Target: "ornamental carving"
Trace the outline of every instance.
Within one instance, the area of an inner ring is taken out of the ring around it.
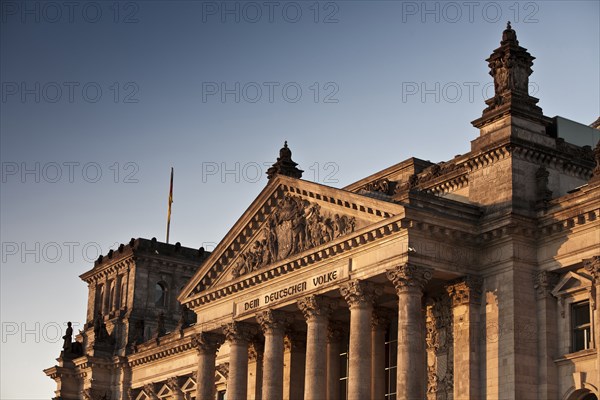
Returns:
[[[387,278],[392,281],[398,293],[410,290],[415,290],[422,291],[427,282],[432,278],[432,270],[428,268],[424,268],[418,267],[412,264],[405,264],[399,266],[392,270],[387,270]]]
[[[234,278],[260,269],[269,264],[279,261],[299,252],[321,245],[341,236],[351,233],[355,230],[356,222],[355,217],[349,217],[344,215],[324,213],[319,205],[308,201],[298,196],[293,196],[288,193],[279,203],[272,214],[268,218],[264,227],[255,240],[246,251],[241,254],[232,271]]]
[[[223,343],[225,339],[223,335],[215,333],[209,332],[203,332],[193,336],[191,342],[192,346],[196,348],[199,353],[203,353],[214,354]]]
[[[392,195],[395,190],[396,182],[391,181],[386,178],[385,178],[370,182],[361,188],[366,191],[382,193],[388,195]]]
[[[373,305],[376,297],[383,293],[382,287],[371,282],[360,280],[351,280],[341,285],[339,290],[342,295],[350,307],[350,308],[368,305]]]
[[[302,312],[304,316],[307,321],[314,318],[322,316],[323,317],[329,317],[333,309],[334,303],[331,299],[315,295],[311,295],[298,300],[297,304],[299,308]]]
[[[559,275],[553,272],[547,271],[538,271],[533,274],[534,287],[538,299],[542,299],[550,296],[553,288],[555,287],[559,280]]]
[[[143,386],[143,391],[150,399],[154,399],[152,400],[158,399],[158,397],[155,391],[153,383],[150,383]]]
[[[170,391],[174,394],[178,394],[182,395],[183,393],[177,377],[171,377],[167,379],[166,384]]]
[[[453,396],[453,358],[454,354],[453,319],[451,300],[448,296],[442,296],[434,299],[430,299],[426,307],[426,336],[427,370],[428,375],[427,386],[427,399],[435,400],[440,399],[451,399]]]
[[[600,282],[600,256],[594,256],[591,258],[583,260],[583,265],[586,271],[587,272],[594,278],[595,284],[599,284]]]
[[[434,180],[442,176],[455,172],[461,172],[467,170],[464,166],[451,162],[440,162],[424,169],[420,174],[412,174],[404,184],[395,186],[394,194],[397,194],[407,190],[413,189],[418,186]]]
[[[451,299],[453,307],[466,304],[480,304],[481,300],[483,279],[475,276],[469,276],[446,287],[447,292]]]
[[[595,167],[593,171],[593,175],[594,179],[600,179],[600,139],[594,148],[593,152],[595,164]]]

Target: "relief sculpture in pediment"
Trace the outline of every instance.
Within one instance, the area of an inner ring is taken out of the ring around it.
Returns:
[[[328,242],[340,236],[353,232],[356,224],[355,217],[349,217],[345,215],[325,213],[321,209],[320,204],[312,203],[300,197],[287,194],[280,202],[273,213],[268,218],[264,227],[247,250],[242,253],[233,269],[233,276],[237,277],[262,268],[267,265],[286,258],[291,255]]]

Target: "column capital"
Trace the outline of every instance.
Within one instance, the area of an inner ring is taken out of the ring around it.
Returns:
[[[369,281],[355,279],[344,283],[340,287],[340,292],[350,307],[353,308],[368,305],[372,306],[377,296],[381,295],[383,291],[381,286]]]
[[[227,341],[234,343],[246,343],[250,341],[255,332],[255,331],[250,324],[242,322],[234,322],[229,323],[225,324],[222,327],[223,332]]]
[[[398,266],[394,269],[387,271],[387,278],[392,281],[398,293],[413,290],[422,291],[427,283],[432,277],[432,269],[423,267],[418,267],[412,264],[407,263]]]
[[[333,310],[335,306],[335,300],[322,296],[314,295],[310,295],[298,300],[297,304],[299,309],[301,310],[304,316],[307,321],[319,317],[324,317],[328,318]]]
[[[223,335],[217,333],[209,332],[202,332],[197,334],[192,337],[191,342],[192,346],[196,348],[199,353],[209,353],[214,354],[223,343],[225,338]]]
[[[534,288],[536,291],[536,295],[537,299],[542,299],[550,296],[552,290],[559,280],[559,274],[549,271],[537,271],[533,273]]]
[[[169,379],[168,377],[166,384],[170,391],[174,394],[183,394],[179,381],[177,377],[170,377]]]
[[[264,311],[257,313],[255,317],[263,332],[262,334],[272,332],[278,330],[282,331],[291,323],[292,319],[288,313],[278,310],[269,309]]]
[[[600,256],[594,256],[586,260],[585,258],[583,261],[583,265],[586,271],[594,278],[595,284],[600,284]]]
[[[481,300],[483,279],[477,276],[470,275],[453,282],[446,286],[446,290],[452,302],[452,306],[454,307],[467,304],[480,304]]]

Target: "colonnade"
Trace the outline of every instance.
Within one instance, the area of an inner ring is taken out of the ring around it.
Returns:
[[[197,400],[214,400],[214,368],[218,347],[226,340],[229,345],[229,371],[227,379],[227,400],[255,399],[258,392],[264,400],[284,400],[284,346],[285,328],[291,319],[290,313],[275,309],[269,309],[256,314],[256,319],[264,337],[264,350],[262,356],[262,382],[256,382],[256,386],[261,385],[260,391],[248,384],[248,350],[257,348],[252,343],[256,333],[256,325],[245,322],[234,321],[222,327],[223,334],[208,332],[199,334],[196,340],[198,347]],[[350,315],[348,351],[348,371],[347,400],[383,399],[385,395],[385,332],[389,319],[375,308],[376,299],[382,292],[382,286],[371,281],[354,279],[341,284],[339,290],[349,309]],[[387,272],[387,277],[395,287],[398,297],[397,371],[396,399],[422,400],[426,397],[425,334],[422,305],[423,289],[432,276],[431,270],[409,264],[405,264]],[[297,304],[306,321],[306,340],[303,400],[339,400],[341,340],[344,336],[342,324],[332,318],[337,302],[330,297],[319,295],[309,295],[298,300]],[[462,358],[462,352],[458,348],[454,355]]]

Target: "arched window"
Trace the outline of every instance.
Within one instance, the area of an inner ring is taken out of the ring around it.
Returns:
[[[155,305],[159,307],[166,307],[167,301],[167,287],[165,283],[163,282],[158,282],[155,287]]]

